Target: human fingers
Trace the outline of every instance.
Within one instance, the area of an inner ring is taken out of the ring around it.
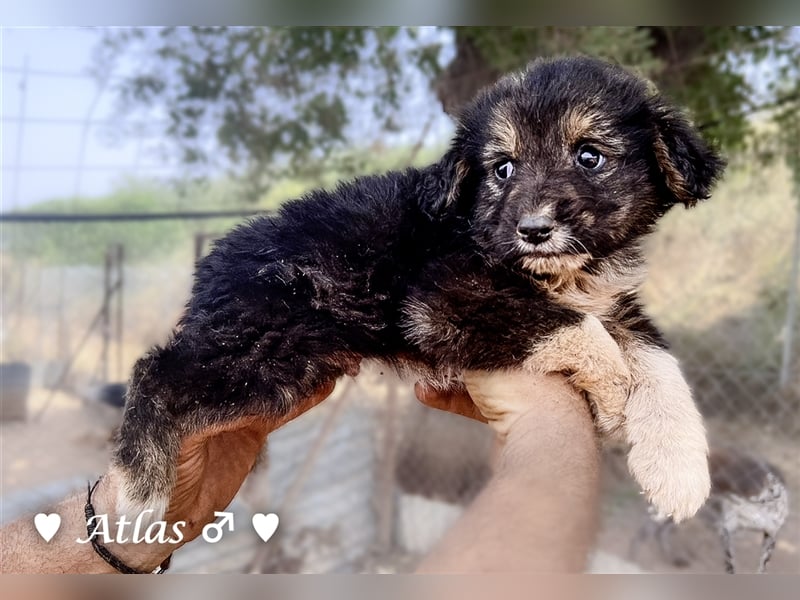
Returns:
[[[465,387],[461,386],[456,386],[443,390],[426,384],[422,382],[417,382],[414,387],[415,394],[420,401],[427,406],[441,410],[457,414],[486,423],[486,419],[479,411]]]

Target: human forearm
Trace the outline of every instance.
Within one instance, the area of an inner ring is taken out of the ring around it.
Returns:
[[[49,542],[45,542],[35,529],[33,516],[23,517],[0,529],[0,546],[2,553],[0,572],[5,573],[117,573],[115,569],[96,553],[91,543],[78,543],[77,539],[87,540],[87,525],[84,510],[87,496],[85,492],[67,498],[45,512],[58,514],[61,518],[61,526]],[[132,568],[146,572],[153,571],[173,550],[175,545],[119,543],[113,542],[103,544],[102,535],[98,540],[119,559]],[[108,533],[113,539],[116,535],[116,516],[113,511],[115,491],[113,479],[107,475],[92,495],[96,515],[107,515]]]
[[[45,542],[35,530],[33,517],[19,519],[0,529],[0,548],[2,548],[2,559],[0,569],[1,573],[72,573],[76,572],[105,573],[113,571],[94,551],[90,545],[79,545],[75,540],[86,535],[86,526],[80,496],[73,496],[64,500],[48,511],[61,515],[61,526],[50,542]]]
[[[199,536],[206,524],[214,521],[215,513],[227,507],[256,461],[269,433],[316,405],[329,395],[335,383],[331,381],[316,392],[300,400],[291,411],[276,419],[253,417],[216,425],[186,436],[182,441],[176,467],[176,480],[164,522],[159,522],[150,538],[155,538],[152,543],[147,543],[149,526],[142,520],[139,530],[145,536],[143,541],[133,542],[132,523],[138,515],[126,515],[127,534],[117,536],[119,471],[113,467],[105,474],[93,495],[95,515],[107,515],[109,536],[113,541],[97,538],[114,556],[131,569],[142,572],[150,572],[158,566],[176,549]],[[84,511],[86,497],[85,493],[67,499],[49,510],[60,515],[63,520],[60,529],[48,544],[35,531],[32,515],[0,528],[0,572],[19,573],[110,573],[117,572],[98,555],[90,543],[78,544],[77,538],[88,539]],[[159,539],[180,540],[176,543],[159,543]],[[167,528],[162,537],[159,533],[161,524]],[[182,536],[175,533],[179,523]]]
[[[496,462],[494,475],[487,486],[448,533],[443,541],[420,566],[419,572],[500,572],[507,571],[578,572],[583,570],[596,526],[599,454],[592,421],[586,404],[560,380],[536,390],[538,410],[522,415],[509,428]]]

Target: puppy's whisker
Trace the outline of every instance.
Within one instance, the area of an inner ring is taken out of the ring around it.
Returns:
[[[566,239],[568,244],[569,244],[570,248],[575,249],[582,249],[584,253],[588,255],[592,259],[594,258],[592,254],[588,250],[584,244],[577,238],[573,235],[569,235]]]
[[[496,243],[496,248],[502,252],[501,257],[502,260],[506,259],[514,255],[519,253],[520,250],[519,245],[520,241],[516,239],[510,239],[502,241]],[[504,247],[508,247],[507,249]]]

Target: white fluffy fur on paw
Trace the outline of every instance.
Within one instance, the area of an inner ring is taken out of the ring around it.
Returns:
[[[676,523],[694,515],[708,498],[711,485],[708,464],[708,447],[702,418],[694,403],[690,390],[680,371],[677,361],[665,351],[657,348],[640,347],[629,351],[635,382],[626,407],[625,435],[631,447],[628,458],[628,465],[632,475],[641,486],[647,498],[662,516],[670,516]]]
[[[132,487],[123,470],[113,466],[109,475],[113,477],[114,485],[116,489],[116,496],[115,509],[118,516],[123,516],[134,522],[141,513],[140,522],[144,525],[148,525],[154,522],[164,520],[169,502],[169,497],[156,497],[147,502],[136,500],[131,492]]]
[[[677,523],[694,516],[708,498],[711,485],[706,452],[701,449],[691,450],[677,450],[670,452],[650,447],[646,444],[632,446],[628,458],[628,465],[632,475],[641,486],[647,499],[654,507],[659,518],[670,517]]]

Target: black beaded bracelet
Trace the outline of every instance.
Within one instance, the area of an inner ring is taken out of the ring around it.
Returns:
[[[92,504],[92,495],[103,477],[100,477],[92,486],[90,482],[87,482],[87,501],[85,505],[85,514],[87,526],[87,534],[96,553],[102,558],[111,566],[119,572],[125,574],[148,574],[147,572],[141,571],[128,566],[97,541],[95,537],[95,531],[92,525],[92,519],[96,516],[94,508]],[[155,574],[163,574],[168,569],[171,558],[171,554],[164,562],[151,573]]]

